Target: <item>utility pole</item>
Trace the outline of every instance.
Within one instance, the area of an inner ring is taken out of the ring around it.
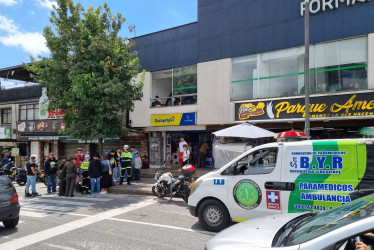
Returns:
[[[307,136],[310,136],[310,117],[309,113],[310,95],[310,90],[309,83],[310,79],[309,60],[309,17],[310,13],[309,11],[310,7],[310,3],[309,0],[305,0],[305,47],[304,68],[304,77],[305,99],[305,132]]]

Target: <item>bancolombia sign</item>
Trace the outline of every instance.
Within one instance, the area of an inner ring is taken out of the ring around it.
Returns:
[[[326,96],[311,97],[309,109],[310,111],[310,118],[334,118],[349,117],[370,116],[374,116],[374,92],[369,93],[364,93]],[[296,98],[294,99],[285,99],[264,101],[260,101],[239,103],[235,103],[235,120],[239,121],[252,120],[250,121],[263,120],[279,120],[284,119],[291,120],[305,117],[305,98]]]
[[[320,11],[333,10],[338,9],[341,4],[345,4],[348,6],[353,6],[357,3],[368,3],[372,1],[370,0],[310,0],[310,13],[312,14],[316,14],[320,12]],[[305,12],[305,6],[306,4],[304,0],[302,3],[301,1],[301,16],[303,16]]]

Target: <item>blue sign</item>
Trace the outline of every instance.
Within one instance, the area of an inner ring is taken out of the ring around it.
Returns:
[[[183,113],[181,120],[179,125],[181,126],[188,125],[196,125],[196,113],[194,112],[190,112],[192,113]]]

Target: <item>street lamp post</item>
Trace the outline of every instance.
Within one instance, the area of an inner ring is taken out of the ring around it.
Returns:
[[[310,78],[309,61],[309,12],[310,4],[309,0],[305,0],[305,16],[304,14],[305,20],[305,47],[304,68],[304,78],[305,98],[305,132],[307,136],[310,136],[310,122],[309,109],[310,99],[309,95],[310,90],[309,85]]]

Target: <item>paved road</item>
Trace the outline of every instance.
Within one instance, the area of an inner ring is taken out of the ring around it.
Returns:
[[[133,195],[122,195],[108,194],[91,197],[78,195],[72,198],[65,197],[61,198],[56,195],[47,195],[45,186],[39,182],[37,189],[42,195],[41,197],[29,198],[23,198],[24,187],[16,187],[19,194],[21,207],[20,222],[16,229],[9,230],[0,226],[0,249],[65,249],[69,250],[78,249],[203,249],[205,242],[211,238],[213,234],[202,230],[199,225],[196,218],[190,215],[186,204],[180,199],[167,200]]]

